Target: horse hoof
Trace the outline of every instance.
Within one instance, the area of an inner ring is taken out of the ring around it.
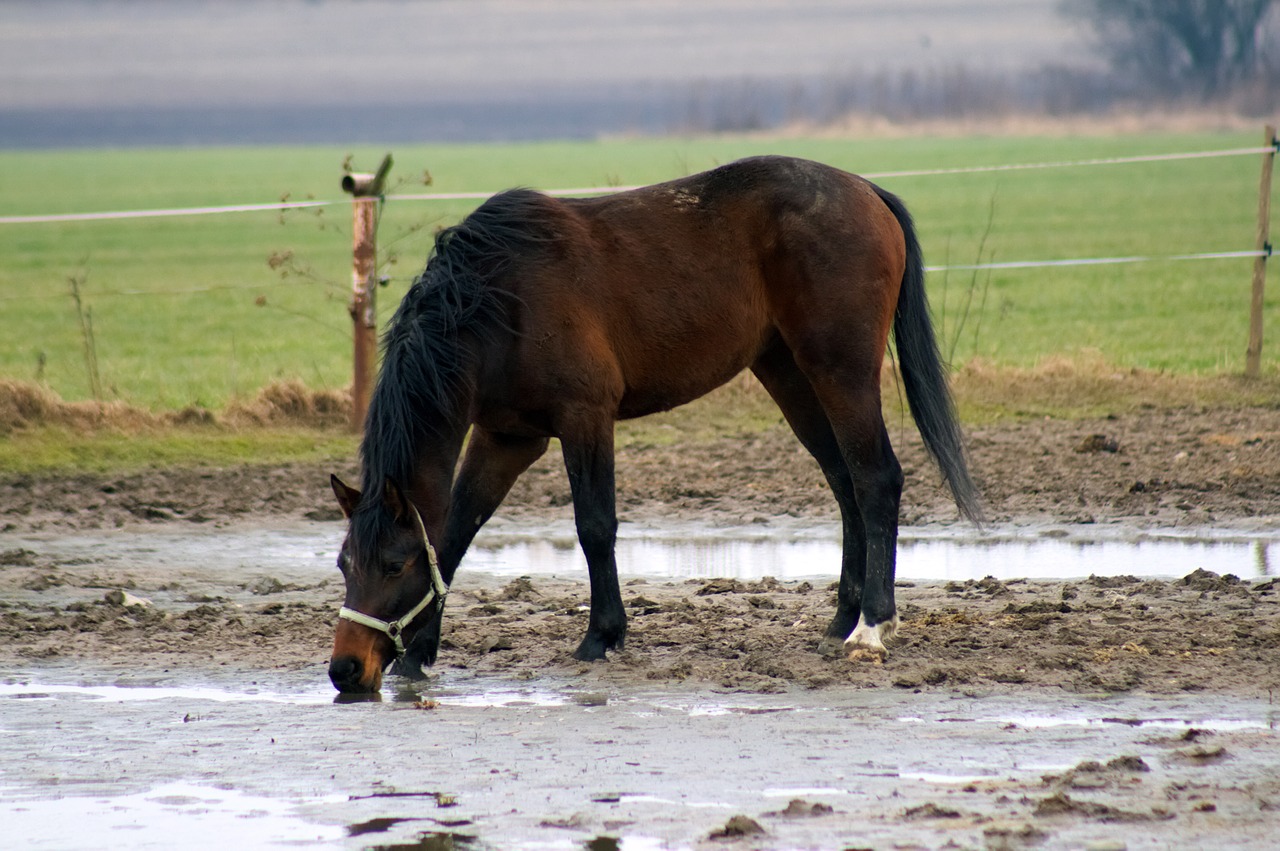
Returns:
[[[832,657],[840,655],[844,652],[844,639],[838,636],[826,635],[819,641],[818,650],[819,655],[827,657]]]
[[[580,646],[572,655],[575,660],[584,662],[607,661],[607,655],[605,651],[602,647],[592,647],[588,648]]]
[[[611,640],[607,640],[601,636],[587,635],[572,656],[577,660],[586,662],[607,660],[607,652],[611,650],[622,650],[624,641],[622,637]]]
[[[898,627],[897,615],[872,627],[867,626],[861,618],[843,646],[847,658],[852,661],[869,661],[877,665],[882,664],[888,654],[885,642],[896,634]]]

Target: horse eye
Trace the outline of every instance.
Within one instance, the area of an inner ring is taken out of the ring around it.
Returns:
[[[404,572],[405,563],[401,561],[389,561],[383,563],[382,567],[385,575],[392,577],[398,576]]]
[[[337,562],[337,566],[341,572],[346,573],[348,565],[348,558],[344,550],[338,553]]]

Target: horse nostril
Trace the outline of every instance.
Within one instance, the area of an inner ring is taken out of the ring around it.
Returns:
[[[362,667],[359,661],[353,657],[345,656],[332,659],[329,669],[329,675],[332,683],[340,690],[345,690],[358,685],[362,672]]]

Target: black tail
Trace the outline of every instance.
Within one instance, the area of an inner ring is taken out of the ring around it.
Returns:
[[[907,250],[907,264],[894,317],[893,330],[900,369],[910,410],[922,436],[926,448],[937,464],[952,493],[961,514],[975,523],[981,523],[983,514],[977,489],[969,474],[962,436],[932,324],[925,290],[923,257],[911,217],[900,199],[894,195],[877,187],[878,194],[898,220],[903,231]]]

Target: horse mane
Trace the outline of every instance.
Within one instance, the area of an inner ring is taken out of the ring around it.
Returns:
[[[509,307],[515,297],[502,284],[503,276],[554,240],[547,206],[556,202],[535,191],[517,188],[492,197],[461,222],[438,233],[423,272],[413,282],[383,333],[381,370],[370,401],[361,447],[363,508],[380,505],[388,478],[405,488],[411,480],[416,458],[424,443],[444,433],[466,412],[459,410],[471,367],[480,347],[502,329],[510,330]],[[352,524],[353,539],[371,542],[380,539],[377,528],[359,528],[386,514],[380,511],[357,511]]]

